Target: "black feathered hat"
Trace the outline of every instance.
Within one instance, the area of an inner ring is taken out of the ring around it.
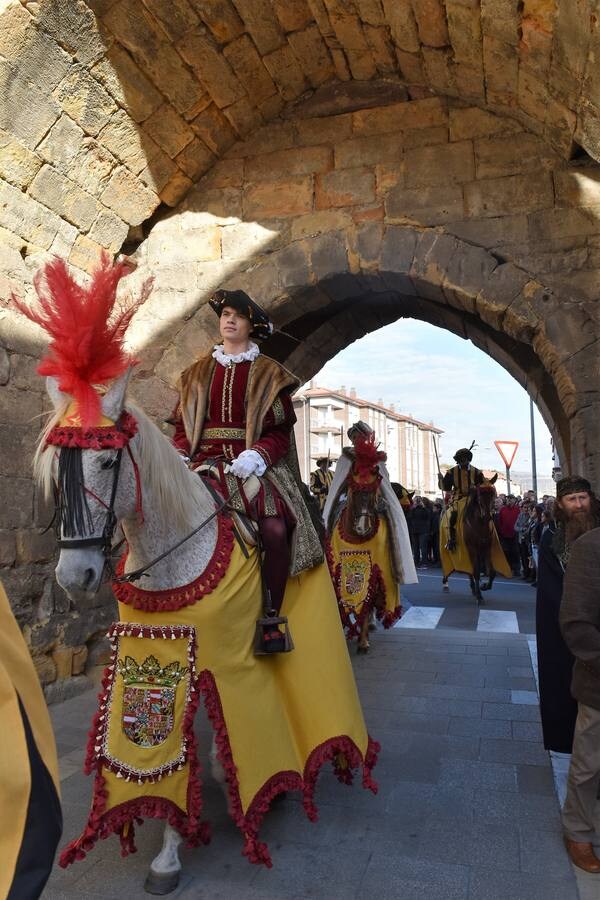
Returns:
[[[253,327],[249,336],[262,340],[270,336],[273,331],[273,325],[266,312],[242,290],[219,290],[209,299],[209,304],[220,318],[224,307],[230,307],[236,310],[249,319]]]
[[[454,460],[458,463],[461,459],[465,459],[469,462],[471,462],[473,458],[472,448],[476,445],[474,440],[469,448],[462,448],[458,449],[454,455]]]

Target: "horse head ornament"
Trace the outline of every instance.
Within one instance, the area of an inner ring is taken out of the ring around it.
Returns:
[[[359,422],[348,431],[354,445],[353,463],[348,480],[348,495],[347,502],[343,515],[343,525],[347,533],[364,540],[374,535],[377,530],[379,517],[385,511],[386,503],[379,493],[382,476],[379,469],[379,463],[386,460],[386,454],[378,449],[375,439],[375,433],[367,426],[362,430],[358,426],[366,424]]]

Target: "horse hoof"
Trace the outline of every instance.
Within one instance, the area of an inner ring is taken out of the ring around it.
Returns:
[[[375,623],[370,623],[368,627],[369,632],[373,632],[376,631],[377,627]]]
[[[449,592],[449,586],[447,585],[443,585],[442,588],[443,592]]]
[[[145,892],[154,895],[167,895],[173,892],[177,887],[179,883],[180,872],[178,871],[163,873],[159,873],[150,868],[144,886]]]
[[[357,654],[367,654],[369,650],[369,645],[358,645],[357,648]]]

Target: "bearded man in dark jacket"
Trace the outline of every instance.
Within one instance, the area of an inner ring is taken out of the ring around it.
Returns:
[[[577,705],[570,690],[574,658],[564,641],[559,623],[564,574],[569,563],[571,547],[576,539],[600,524],[599,504],[591,489],[589,481],[582,477],[572,476],[561,479],[557,484],[557,501],[555,509],[555,524],[544,532],[540,541],[536,602],[536,626],[541,716],[545,749],[571,754],[577,709]]]

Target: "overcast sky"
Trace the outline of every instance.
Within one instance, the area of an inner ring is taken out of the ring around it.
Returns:
[[[506,370],[472,344],[444,330],[416,320],[400,319],[395,323],[370,334],[349,346],[326,365],[315,377],[315,384],[333,389],[355,387],[359,397],[377,402],[381,397],[385,405],[394,403],[397,410],[425,422],[432,422],[444,431],[440,442],[441,462],[451,462],[457,447],[468,446],[475,440],[474,463],[482,467],[504,469],[493,440],[517,440],[519,445],[513,464],[514,472],[529,472],[531,467],[529,396]],[[539,476],[550,476],[552,468],[550,434],[536,407],[535,416],[537,467]]]

